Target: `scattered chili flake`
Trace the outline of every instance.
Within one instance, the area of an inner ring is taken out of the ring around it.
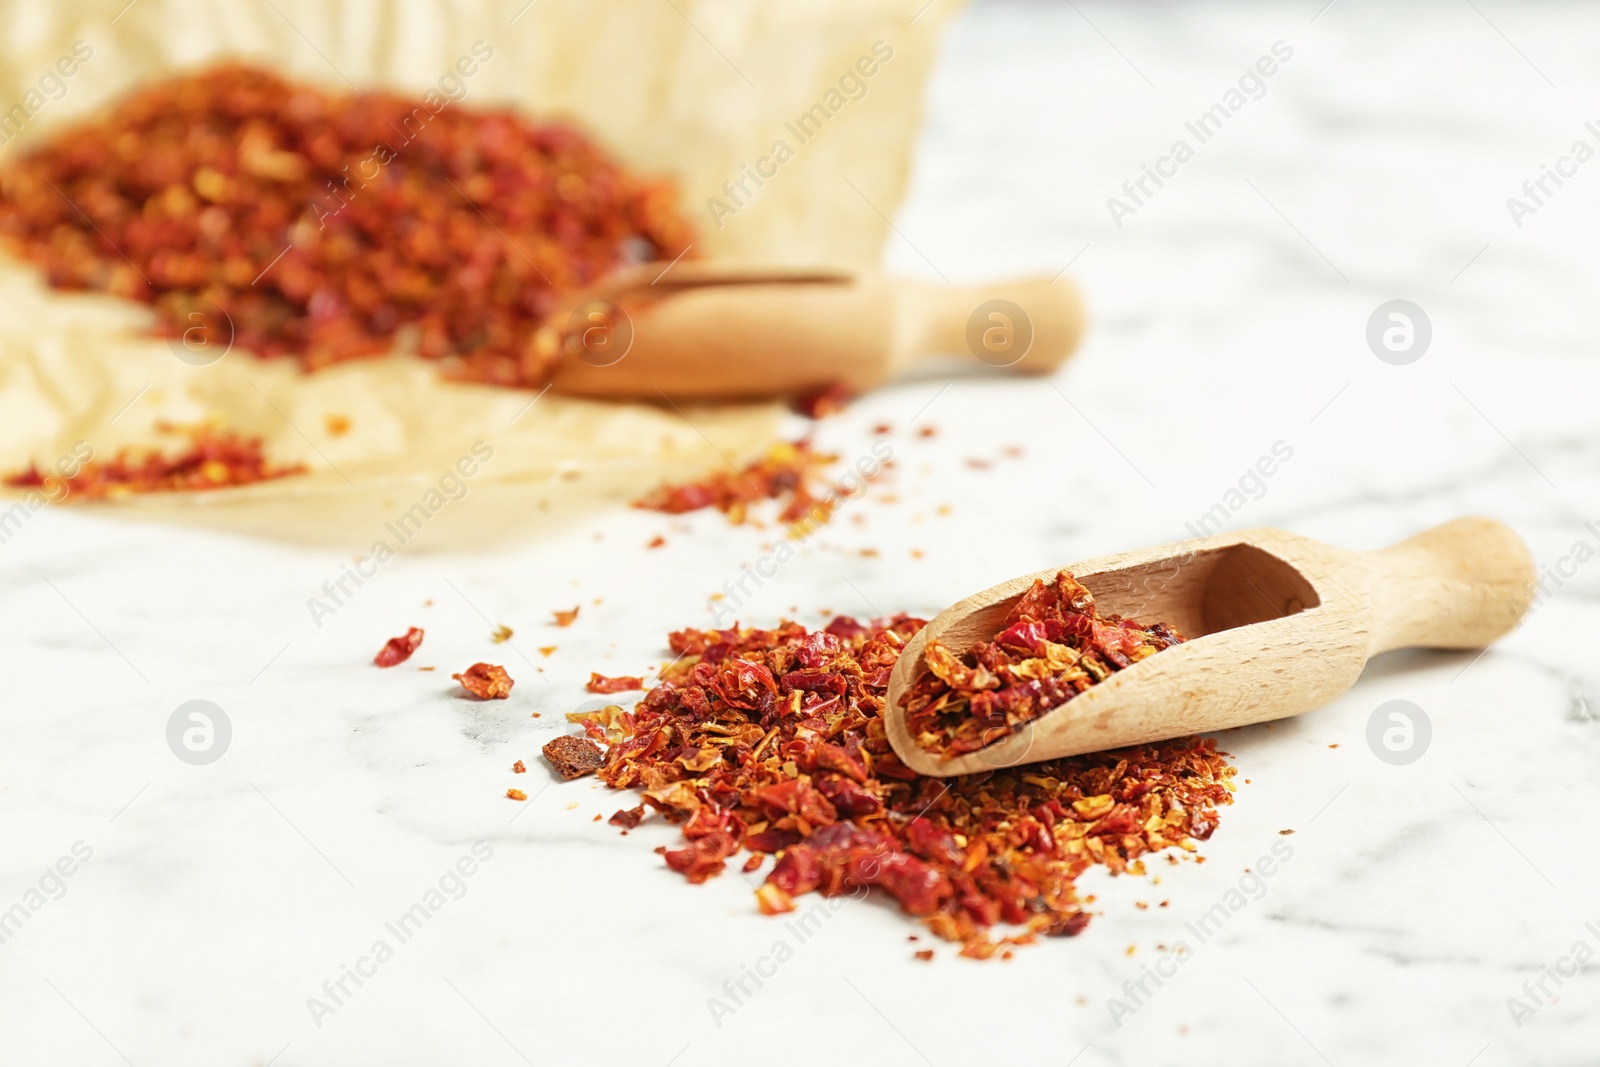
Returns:
[[[581,608],[581,604],[570,610],[558,610],[553,612],[555,623],[558,627],[568,627],[572,625],[577,618]]]
[[[663,535],[656,535],[647,543],[646,547],[652,549],[662,547],[667,543]]]
[[[421,628],[410,627],[405,635],[389,639],[373,659],[377,666],[384,668],[395,666],[409,659],[423,641],[424,632]]]
[[[1050,584],[1038,579],[1019,599],[992,640],[977,643],[960,658],[938,641],[930,641],[924,651],[928,672],[914,682],[904,697],[907,727],[922,747],[948,758],[975,751],[1001,740],[1115,672],[1184,640],[1164,623],[1145,627],[1131,620],[1097,614],[1092,594],[1063,569]]]
[[[758,854],[751,854],[742,867],[743,873],[751,873],[758,869],[764,861],[762,855]]]
[[[593,817],[591,821],[596,822],[600,822],[603,816],[599,813],[596,813]]]
[[[563,778],[569,780],[594,772],[602,763],[602,751],[592,740],[570,735],[562,735],[551,740],[542,749],[543,755]]]
[[[872,429],[873,435],[882,436],[889,434],[893,428],[889,423],[883,422],[875,425]]]
[[[914,959],[925,962],[932,961],[934,957],[934,951],[931,949],[923,949],[914,952]]]
[[[917,436],[921,438],[931,438],[937,435],[937,429],[934,425],[925,426],[918,430]]]
[[[346,416],[338,414],[331,413],[324,415],[324,426],[331,437],[341,437],[347,433],[351,426],[351,420]]]
[[[238,346],[263,356],[295,355],[308,369],[387,352],[402,329],[415,336],[415,350],[451,376],[502,385],[536,385],[545,378],[561,345],[537,329],[563,298],[632,259],[670,259],[688,248],[693,237],[669,184],[633,177],[572,126],[531,122],[511,108],[455,103],[441,110],[386,90],[336,95],[245,64],[225,64],[142,87],[97,116],[67,128],[6,166],[0,185],[0,232],[58,288],[102,291],[153,304],[168,337],[196,330],[195,307],[216,308],[225,319],[202,326],[230,333]]]
[[[540,646],[538,649],[542,656],[546,658],[550,657],[558,648],[558,646]]]
[[[1285,836],[1292,835],[1296,832],[1292,829],[1283,829],[1278,832],[1280,836]]]
[[[980,458],[970,457],[965,460],[965,465],[971,469],[980,470],[985,470],[989,469],[993,466],[992,461]]]
[[[520,774],[526,772],[526,766],[524,760],[518,759],[514,764],[512,769],[514,773]]]
[[[65,502],[119,498],[145,493],[212,490],[247,485],[306,472],[304,464],[276,465],[264,457],[261,438],[247,438],[205,426],[186,429],[189,444],[170,456],[157,449],[123,448],[107,463],[87,462],[71,478],[43,472],[34,464],[2,479],[6,486],[36,488],[58,483],[66,486]]]
[[[421,666],[417,668],[418,671],[425,672],[431,672],[437,670],[436,666],[430,666]]]
[[[835,494],[820,476],[821,468],[836,461],[838,456],[814,451],[808,440],[774,443],[763,457],[740,470],[717,471],[698,482],[662,486],[635,502],[635,507],[675,514],[716,506],[736,525],[745,522],[751,504],[764,499],[783,500],[778,519],[789,524],[805,523],[808,529],[825,523],[833,512]]]
[[[498,644],[503,643],[511,639],[514,634],[513,628],[500,624],[491,632],[491,639],[493,643]]]
[[[506,791],[506,796],[510,799],[517,801],[526,801],[527,797],[526,793],[519,789],[511,788]]]
[[[758,910],[771,915],[794,909],[794,898],[815,891],[831,896],[870,886],[881,890],[941,938],[962,944],[961,954],[985,959],[1044,934],[1076,934],[1088,923],[1092,895],[1078,896],[1074,882],[1089,867],[1102,864],[1114,873],[1144,873],[1142,856],[1169,849],[1190,849],[1213,834],[1234,771],[1210,739],[1189,738],[945,780],[921,777],[897,760],[887,740],[881,716],[891,669],[922,620],[899,616],[867,623],[839,616],[819,631],[788,621],[773,629],[682,630],[668,637],[675,659],[632,710],[616,706],[576,717],[589,737],[606,748],[598,776],[611,787],[637,789],[645,803],[682,828],[682,846],[661,850],[667,865],[695,883],[717,875],[740,850],[776,859],[757,895]]]
[[[465,672],[451,675],[453,679],[458,681],[468,693],[479,699],[507,699],[514,683],[503,667],[480,662],[468,668]]]
[[[845,409],[857,394],[842,383],[834,383],[826,387],[793,397],[790,402],[793,410],[806,417],[815,420],[835,414]]]
[[[644,688],[642,677],[634,676],[625,676],[609,677],[592,672],[586,688],[589,693],[606,694],[629,691],[640,690]]]
[[[620,809],[610,817],[609,823],[626,829],[632,829],[637,827],[643,819],[645,812],[644,804],[630,809]]]

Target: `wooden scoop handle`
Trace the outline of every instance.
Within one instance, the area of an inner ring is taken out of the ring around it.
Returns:
[[[1371,654],[1404,647],[1463,649],[1483,647],[1512,630],[1531,607],[1537,574],[1533,560],[1523,540],[1506,525],[1484,518],[1458,519],[1430,529],[1391,547],[1363,554],[1370,567],[1369,585],[1374,601]]]
[[[945,286],[835,270],[703,263],[636,269],[608,280],[574,305],[581,324],[592,320],[591,302],[601,302],[626,324],[626,342],[584,351],[581,338],[592,335],[609,345],[609,331],[571,328],[569,315],[553,318],[570,326],[550,343],[565,352],[553,380],[557,391],[593,397],[701,399],[772,397],[802,393],[838,384],[860,393],[898,376],[923,357],[950,354],[1003,373],[1046,374],[1056,369],[1072,352],[1084,327],[1081,303],[1070,281],[1039,278],[986,287]]]

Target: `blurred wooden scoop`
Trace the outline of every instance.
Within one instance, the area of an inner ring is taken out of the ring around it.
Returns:
[[[838,384],[859,393],[895,378],[922,357],[955,354],[978,366],[1028,375],[1050,374],[1073,352],[1084,326],[1080,298],[1069,282],[1041,277],[986,287],[960,287],[891,279],[869,272],[686,262],[673,265],[647,264],[618,272],[552,317],[536,342],[547,354],[562,350],[553,388],[564,393],[603,398],[755,398],[805,393]]]
[[[941,613],[907,644],[891,676],[885,711],[888,738],[903,762],[923,775],[942,776],[977,772],[1293,716],[1329,703],[1353,686],[1371,655],[1408,646],[1465,650],[1485,645],[1512,630],[1530,607],[1536,572],[1527,547],[1511,529],[1486,518],[1464,518],[1431,529],[1385,550],[1352,553],[1274,529],[1258,529],[1095,559],[1066,567],[1092,594],[1101,613],[1169,624],[1190,639],[1122,669],[988,749],[945,760],[919,746],[907,730],[900,700],[925,670],[924,644],[936,638],[958,656],[997,633],[1006,614],[1036,577],[1051,581],[1057,569],[1020,577],[973,595]]]

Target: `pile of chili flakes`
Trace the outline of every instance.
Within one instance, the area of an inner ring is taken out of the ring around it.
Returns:
[[[36,464],[4,478],[5,486],[50,489],[63,482],[67,490],[61,499],[83,501],[123,497],[145,493],[196,491],[242,486],[303,473],[307,468],[302,464],[277,465],[264,457],[261,438],[242,437],[231,432],[205,426],[187,428],[188,445],[170,456],[157,449],[123,449],[105,463],[87,462],[70,478],[39,470]]]
[[[922,621],[902,615],[865,624],[840,616],[819,632],[788,621],[771,630],[680,631],[669,635],[677,659],[638,705],[569,716],[607,750],[597,775],[611,787],[638,789],[644,803],[613,815],[612,824],[631,829],[650,807],[681,827],[684,845],[664,852],[667,865],[696,883],[718,874],[741,848],[753,853],[744,869],[753,870],[767,853],[776,859],[757,895],[760,910],[771,915],[794,909],[793,897],[814,891],[834,896],[864,885],[881,889],[941,938],[962,944],[962,955],[984,959],[1045,934],[1076,935],[1090,919],[1074,880],[1093,865],[1142,875],[1142,855],[1168,849],[1194,850],[1218,825],[1217,807],[1231,803],[1233,769],[1210,739],[1192,738],[950,779],[920,777],[891,751],[881,717],[891,668]]]
[[[634,503],[635,507],[674,515],[715,506],[735,525],[746,522],[752,504],[769,499],[782,501],[778,517],[784,523],[809,529],[826,523],[833,512],[835,492],[821,475],[821,470],[838,459],[837,455],[815,451],[808,439],[774,444],[759,459],[741,469],[717,471],[697,481],[662,485]]]
[[[903,698],[907,729],[922,747],[947,759],[977,751],[999,741],[1116,672],[1184,640],[1183,636],[1162,622],[1146,627],[1133,620],[1098,614],[1092,594],[1065,569],[1049,584],[1037,578],[1014,606],[991,641],[977,643],[960,657],[935,640],[927,643],[924,656],[929,672],[915,681]]]
[[[401,341],[453,377],[502,385],[537,385],[547,377],[559,346],[536,329],[562,298],[628,261],[673,258],[693,239],[670,185],[629,175],[583,134],[564,124],[535,124],[511,110],[447,102],[441,107],[386,91],[336,95],[247,65],[229,64],[140,88],[98,117],[64,130],[0,171],[0,234],[58,288],[107,292],[155,305],[169,337],[203,324],[209,330],[233,329],[237,345],[264,356],[293,355],[309,368],[385,353]],[[205,302],[220,309],[228,323],[214,322]]]

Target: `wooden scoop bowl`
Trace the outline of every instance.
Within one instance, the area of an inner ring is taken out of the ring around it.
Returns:
[[[695,399],[760,398],[805,393],[838,384],[860,393],[898,376],[923,357],[956,354],[976,367],[1037,376],[1055,371],[1074,349],[1085,326],[1081,302],[1070,282],[1040,277],[987,287],[969,288],[890,279],[878,274],[831,269],[779,268],[708,262],[640,265],[614,274],[551,317],[535,342],[546,352],[562,355],[552,385],[558,392],[598,398]]]
[[[1386,549],[1354,553],[1274,529],[1257,529],[1093,559],[1066,567],[1095,596],[1098,612],[1171,625],[1190,639],[1121,670],[989,748],[947,760],[920,747],[906,728],[900,700],[925,669],[925,643],[936,638],[958,656],[997,633],[1006,614],[1035,579],[1052,580],[1058,568],[1010,580],[969,597],[938,615],[909,642],[892,672],[884,715],[889,740],[902,761],[925,776],[951,776],[1234,727],[1301,714],[1335,700],[1355,683],[1369,658],[1384,651],[1410,647],[1468,649],[1484,646],[1512,630],[1530,607],[1536,574],[1530,552],[1512,529],[1486,518],[1465,518],[1446,523]]]

